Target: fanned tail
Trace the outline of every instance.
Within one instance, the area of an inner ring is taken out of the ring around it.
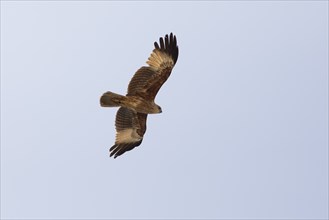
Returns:
[[[117,107],[122,106],[123,101],[127,98],[126,97],[112,92],[108,91],[101,96],[100,101],[100,105],[103,107]]]

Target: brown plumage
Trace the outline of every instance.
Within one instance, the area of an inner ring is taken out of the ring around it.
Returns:
[[[150,66],[143,66],[135,73],[128,86],[127,96],[123,96],[112,92],[105,92],[100,99],[100,103],[102,107],[120,107],[116,115],[116,119],[115,123],[116,129],[116,137],[115,144],[110,149],[110,156],[114,156],[114,158],[121,155],[127,151],[131,150],[141,144],[146,130],[146,126],[147,114],[154,114],[163,112],[159,106],[155,104],[154,100],[159,90],[169,77],[178,57],[178,48],[176,38],[171,32],[170,36],[166,35],[163,40],[162,36],[159,40],[160,46],[156,41],[154,44],[155,48],[148,59],[147,64]]]

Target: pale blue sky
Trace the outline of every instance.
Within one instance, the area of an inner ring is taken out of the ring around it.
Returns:
[[[51,1],[45,2],[1,1],[1,218],[29,219],[64,218],[103,218],[191,218],[242,219],[247,218],[328,219],[328,1],[263,1],[171,2]],[[114,122],[116,109],[100,108],[99,96],[106,91],[125,93],[129,80],[137,69],[144,64],[153,48],[153,42],[170,32],[176,34],[180,51],[178,61],[170,78],[159,92],[156,101],[162,108],[163,114],[149,116],[146,135],[141,146],[115,159],[109,157],[108,150],[113,144],[115,135]]]

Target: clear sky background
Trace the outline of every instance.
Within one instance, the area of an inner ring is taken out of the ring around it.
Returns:
[[[222,219],[267,218],[328,219],[328,1],[265,1],[169,2],[51,1],[45,2],[1,1],[1,218],[32,219],[61,218],[65,219],[76,218],[102,219],[121,218],[211,218]],[[98,101],[101,94],[108,90],[124,94],[130,79],[137,69],[144,65],[153,48],[153,42],[171,31],[176,35],[180,51],[178,61],[171,76],[159,92],[156,101],[162,108],[163,114],[149,116],[146,133],[142,145],[116,159],[109,158],[108,149],[113,145],[115,135],[114,120],[117,109],[101,108]]]

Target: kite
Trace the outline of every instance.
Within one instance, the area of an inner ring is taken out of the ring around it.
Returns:
[[[119,107],[116,116],[115,124],[116,130],[116,135],[115,144],[110,149],[110,156],[114,156],[115,158],[136,147],[142,143],[143,137],[146,131],[147,114],[157,114],[162,112],[161,107],[154,102],[154,100],[159,90],[169,77],[176,63],[178,56],[178,49],[176,36],[171,33],[169,36],[165,35],[164,39],[160,36],[159,43],[155,42],[153,50],[147,61],[148,66],[144,66],[137,70],[137,71],[132,78],[128,86],[128,90],[126,96],[120,95],[109,91],[103,94],[100,99],[100,105],[103,107]]]

